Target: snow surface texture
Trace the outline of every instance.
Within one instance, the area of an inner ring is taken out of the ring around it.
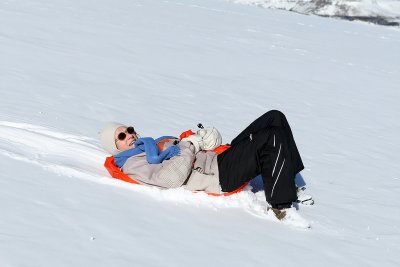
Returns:
[[[32,0],[0,2],[0,211],[0,266],[300,266],[400,266],[400,211],[398,201],[400,191],[399,150],[400,110],[398,106],[400,77],[399,29],[312,17],[275,10],[264,10],[217,0],[123,1],[116,3],[108,1],[47,1]],[[315,206],[300,207],[298,213],[312,225],[310,230],[279,223],[264,214],[263,191],[253,193],[250,189],[228,198],[218,198],[181,190],[164,190],[132,185],[110,178],[102,165],[106,154],[98,147],[97,132],[107,121],[118,121],[134,125],[142,136],[177,135],[200,122],[217,127],[227,143],[253,120],[271,108],[282,110],[288,117],[306,167],[301,174],[316,202]]]
[[[380,24],[393,25],[397,25],[400,20],[400,0],[318,0],[230,0],[237,3],[239,3],[260,6],[260,7],[280,9],[293,11],[304,14],[313,14],[322,16],[339,17],[349,19],[356,19],[374,22]]]

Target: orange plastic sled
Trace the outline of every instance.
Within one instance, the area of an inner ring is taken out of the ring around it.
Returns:
[[[115,163],[114,161],[114,157],[111,156],[106,158],[104,165],[112,177],[126,182],[134,184],[140,185],[142,184],[138,181],[130,177],[121,171]],[[213,193],[209,193],[205,192],[209,195],[214,196],[228,196],[242,191],[248,184],[249,183],[246,183],[237,189],[231,192],[227,192],[220,194]],[[213,151],[219,154],[229,148],[230,147],[226,145],[222,145]]]

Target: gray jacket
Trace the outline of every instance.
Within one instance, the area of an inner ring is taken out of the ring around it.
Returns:
[[[142,183],[165,188],[175,188],[183,186],[187,189],[193,191],[203,191],[215,193],[221,193],[221,189],[219,181],[218,165],[217,160],[217,153],[201,151],[195,155],[193,145],[189,142],[182,141],[178,144],[180,148],[180,155],[174,157],[159,164],[148,164],[145,152],[129,158],[123,166],[122,171],[132,178]],[[172,145],[174,140],[172,140],[163,144],[162,151]]]

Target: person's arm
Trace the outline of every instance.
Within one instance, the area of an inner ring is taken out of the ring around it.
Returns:
[[[144,183],[158,186],[166,188],[174,188],[182,186],[185,181],[191,173],[193,162],[195,158],[193,145],[188,142],[179,142],[180,154],[158,164],[149,164],[146,159],[146,156],[136,156],[129,158],[122,168],[122,171],[129,176]]]

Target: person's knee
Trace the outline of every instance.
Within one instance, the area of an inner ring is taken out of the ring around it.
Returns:
[[[267,113],[271,114],[269,115],[275,118],[285,118],[285,117],[284,113],[278,110],[271,110],[267,112]]]

